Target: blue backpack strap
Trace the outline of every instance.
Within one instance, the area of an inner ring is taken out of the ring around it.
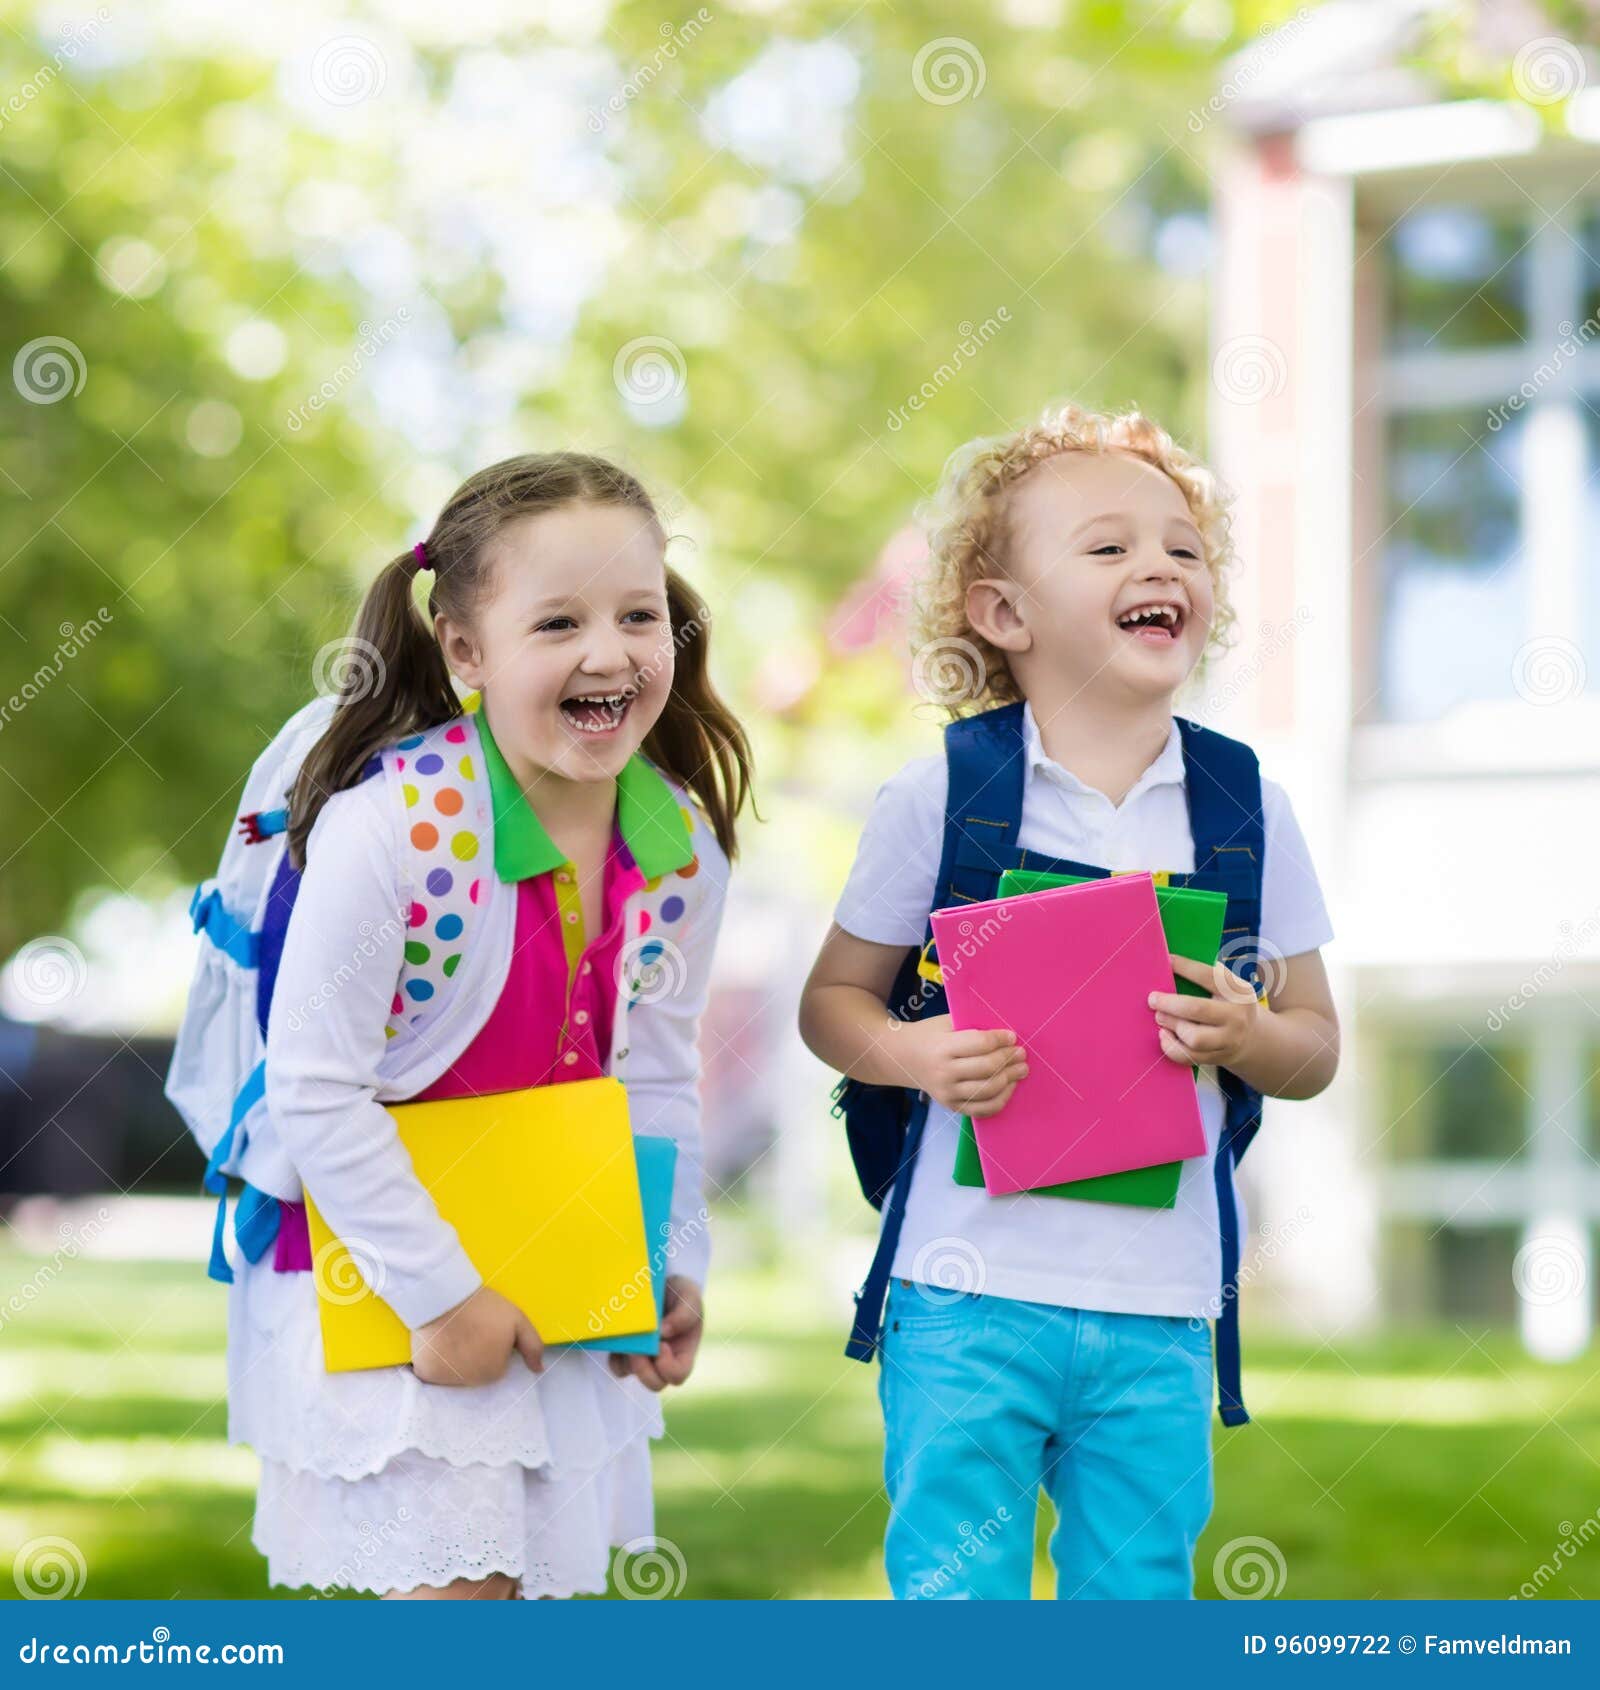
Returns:
[[[1238,940],[1240,914],[1250,940],[1258,940],[1265,847],[1259,764],[1248,745],[1178,717],[1186,761],[1186,784],[1197,871],[1218,876],[1228,885],[1230,930]],[[1221,1304],[1215,1327],[1219,1414],[1225,1426],[1243,1425],[1251,1419],[1242,1400],[1238,1275],[1241,1246],[1233,1173],[1260,1124],[1262,1095],[1228,1070],[1218,1070],[1226,1111],[1213,1168],[1219,1218],[1222,1266]],[[1235,972],[1259,990],[1260,970],[1253,945],[1226,960]]]
[[[946,811],[946,849],[950,856],[936,887],[933,908],[995,898],[1000,872],[1016,864],[1026,770],[1022,726],[1024,706],[1019,702],[950,723],[945,734],[949,786]]]
[[[223,1283],[231,1283],[234,1276],[228,1265],[223,1247],[227,1194],[227,1178],[222,1170],[234,1154],[236,1136],[240,1135],[244,1118],[265,1096],[265,1060],[256,1065],[237,1094],[230,1113],[229,1123],[211,1153],[204,1177],[204,1189],[218,1197],[211,1256],[208,1268],[208,1277]],[[243,1149],[243,1138],[238,1148]]]
[[[281,1221],[281,1201],[260,1188],[246,1183],[235,1207],[235,1235],[241,1253],[252,1263],[259,1260],[265,1251],[276,1239]]]
[[[249,1135],[242,1124],[250,1112],[265,1096],[265,1060],[255,1066],[234,1100],[227,1128],[210,1155],[204,1178],[205,1189],[218,1197],[208,1277],[223,1283],[233,1283],[234,1275],[228,1264],[224,1248],[228,1176],[222,1170],[233,1155],[237,1135],[241,1153]],[[277,1236],[281,1218],[280,1201],[264,1191],[246,1183],[235,1209],[235,1236],[242,1254],[254,1263]]]
[[[266,1037],[269,1012],[288,928],[300,885],[301,871],[294,867],[286,850],[280,858],[263,907],[261,927],[258,934],[258,952],[256,994],[257,1022],[262,1038]]]
[[[1014,856],[1020,823],[1024,777],[1021,702],[948,723],[944,734],[948,784],[941,855],[932,908],[994,897],[1000,872]],[[883,1208],[882,1228],[871,1266],[856,1299],[856,1311],[845,1353],[851,1360],[870,1361],[878,1347],[891,1270],[903,1223],[913,1171],[930,1107],[928,1096],[917,1092],[908,1117],[899,1164]],[[944,989],[923,981],[912,1010],[916,1019],[945,1012]],[[932,934],[931,918],[925,929],[925,944]]]
[[[241,968],[248,969],[257,967],[257,935],[251,931],[247,921],[242,921],[225,907],[220,891],[214,887],[207,893],[202,885],[196,887],[188,909],[195,933],[202,934]]]

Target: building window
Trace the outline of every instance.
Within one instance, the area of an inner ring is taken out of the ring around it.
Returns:
[[[1438,206],[1417,211],[1395,222],[1387,239],[1387,340],[1393,350],[1416,351],[1473,348],[1523,340],[1527,332],[1527,289],[1526,228],[1516,215],[1496,215],[1466,206]]]
[[[1524,1154],[1527,1144],[1529,1053],[1525,1045],[1506,1043],[1493,1047],[1475,1041],[1439,1039],[1391,1044],[1387,1052],[1388,1092],[1385,1116],[1390,1125],[1387,1142],[1390,1159],[1406,1163],[1493,1159],[1497,1164]]]
[[[1586,1046],[1584,1061],[1587,1078],[1583,1119],[1585,1131],[1582,1149],[1593,1164],[1600,1165],[1600,1042]]]
[[[1371,413],[1361,419],[1381,445],[1381,489],[1368,489],[1377,536],[1369,554],[1377,590],[1368,596],[1375,619],[1369,713],[1394,724],[1436,721],[1460,710],[1518,706],[1548,665],[1543,642],[1565,639],[1581,656],[1561,667],[1574,675],[1570,690],[1600,692],[1600,571],[1592,542],[1600,500],[1600,206],[1552,189],[1541,199],[1536,190],[1503,206],[1427,202],[1383,224],[1369,258],[1381,271],[1382,320]]]
[[[1382,602],[1381,691],[1391,720],[1428,720],[1472,699],[1513,696],[1516,652],[1528,614],[1528,568],[1520,547],[1521,417],[1493,432],[1479,409],[1399,413],[1390,418],[1387,456],[1389,503]]]
[[[1518,1322],[1518,1303],[1513,1270],[1519,1239],[1518,1228],[1502,1225],[1477,1227],[1398,1221],[1386,1228],[1384,1276],[1391,1317],[1401,1324],[1447,1323],[1469,1326],[1486,1323],[1513,1328]]]
[[[1451,1026],[1388,1017],[1365,1033],[1379,1079],[1377,1138],[1384,1291],[1388,1312],[1396,1320],[1515,1323],[1531,1353],[1553,1360],[1577,1354],[1589,1340],[1594,1317],[1595,1227],[1600,1221],[1600,1195],[1592,1175],[1600,1156],[1600,1044],[1565,1005],[1543,1013],[1535,1005],[1494,1035],[1474,1035],[1489,1013],[1474,1014]]]

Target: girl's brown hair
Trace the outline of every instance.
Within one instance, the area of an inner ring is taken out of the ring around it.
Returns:
[[[1046,410],[1039,420],[1008,435],[972,440],[949,458],[939,492],[928,513],[930,558],[916,601],[913,640],[918,663],[956,675],[960,686],[944,689],[940,701],[951,715],[1016,701],[1022,696],[1003,653],[972,628],[965,609],[968,589],[975,581],[1004,574],[1009,543],[1007,494],[1036,465],[1067,452],[1119,452],[1140,458],[1167,475],[1183,494],[1200,534],[1215,601],[1207,649],[1226,647],[1236,617],[1225,588],[1234,559],[1227,497],[1212,472],[1178,445],[1167,431],[1138,410],[1110,413],[1095,412],[1069,403]]]
[[[432,574],[425,621],[412,596],[417,560],[411,549],[390,561],[372,583],[358,613],[338,704],[329,726],[307,756],[289,793],[289,848],[293,864],[302,865],[311,828],[329,796],[355,785],[372,756],[399,738],[452,719],[463,710],[430,619],[439,614],[469,624],[489,581],[491,543],[510,521],[580,503],[635,509],[646,515],[666,546],[666,534],[650,497],[636,478],[604,459],[575,452],[520,455],[489,467],[466,479],[447,503],[424,544]],[[675,654],[674,681],[663,711],[642,747],[664,774],[694,794],[729,859],[736,855],[735,820],[750,792],[751,760],[745,731],[716,693],[707,670],[710,612],[693,588],[671,567],[666,567],[667,600]]]

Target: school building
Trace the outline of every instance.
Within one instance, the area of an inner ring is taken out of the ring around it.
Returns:
[[[1265,770],[1288,786],[1322,878],[1337,937],[1327,953],[1345,1036],[1341,1075],[1320,1099],[1274,1106],[1245,1166],[1259,1255],[1246,1313],[1330,1337],[1382,1322],[1437,1319],[1469,1331],[1513,1321],[1533,1354],[1565,1357],[1589,1342],[1600,1294],[1600,877],[1591,872],[1600,829],[1600,61],[1530,27],[1523,8],[1482,7],[1478,39],[1510,65],[1516,100],[1445,98],[1407,60],[1433,7],[1337,3],[1310,10],[1233,62],[1214,101],[1189,127],[1218,124],[1210,454],[1237,494],[1239,641],[1187,709],[1259,746]]]

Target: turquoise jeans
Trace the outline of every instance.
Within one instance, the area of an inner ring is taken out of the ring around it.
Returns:
[[[1210,1325],[1180,1317],[1106,1313],[968,1293],[897,1279],[891,1285],[881,1349],[879,1387],[886,1428],[885,1479],[891,1510],[884,1553],[895,1598],[1026,1598],[1030,1595],[1038,1489],[1047,1490],[1058,1516],[1050,1546],[1059,1598],[1187,1598],[1193,1595],[1193,1555],[1212,1508],[1211,1446],[1212,1362]]]

